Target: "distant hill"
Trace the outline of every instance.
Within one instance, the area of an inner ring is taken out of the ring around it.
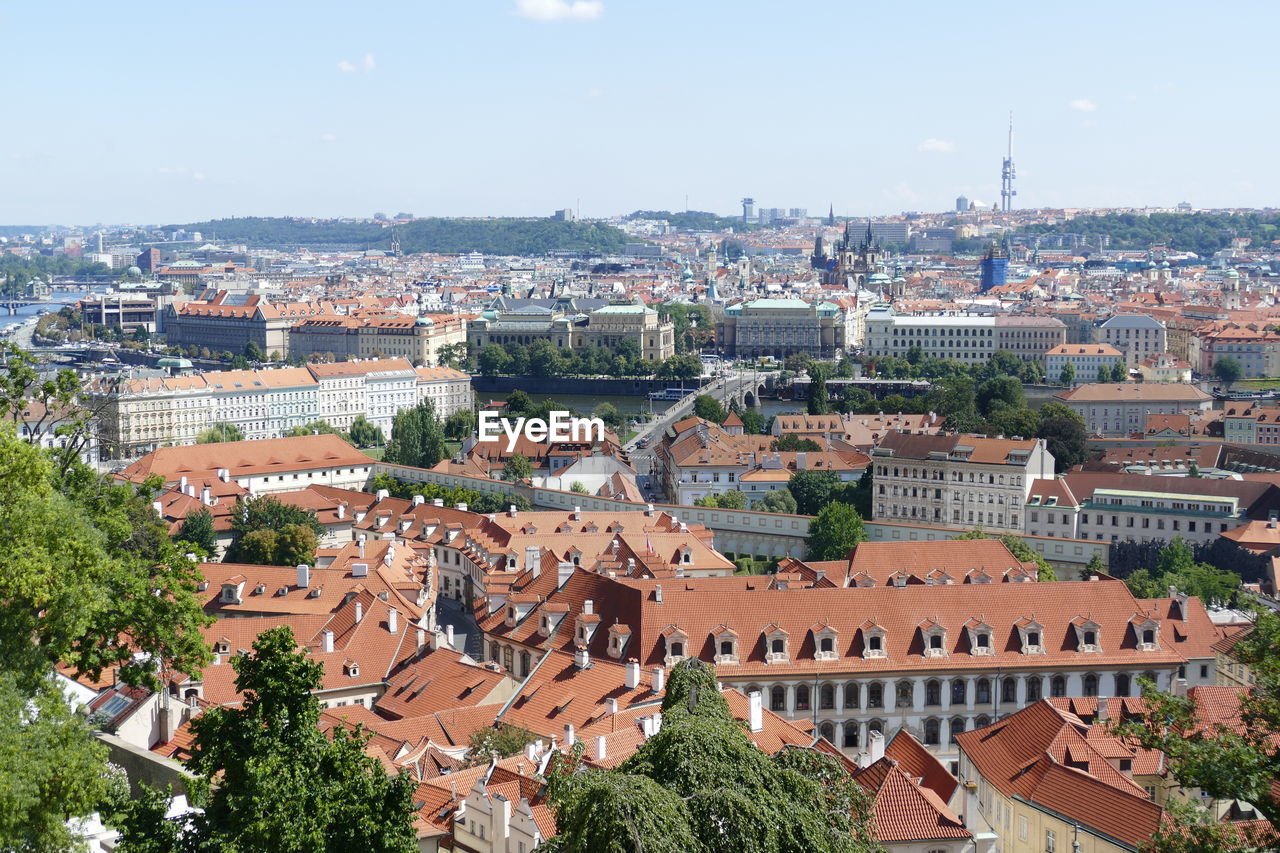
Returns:
[[[638,210],[628,215],[626,219],[666,220],[672,227],[682,230],[697,230],[720,231],[732,228],[738,232],[759,229],[758,223],[746,223],[739,217],[724,217],[710,212],[696,211],[673,212],[662,210]]]
[[[389,249],[393,232],[398,235],[403,252],[465,253],[474,251],[496,255],[540,255],[555,251],[574,251],[597,255],[621,253],[627,240],[625,233],[611,226],[584,222],[564,222],[548,219],[519,219],[515,218],[471,219],[433,218],[414,220],[400,225],[386,226],[374,222],[356,221],[247,217],[165,226],[166,230],[178,228],[201,232],[206,240],[270,248],[347,249]]]
[[[1234,215],[1202,213],[1155,213],[1148,216],[1132,214],[1114,214],[1080,217],[1054,225],[1031,226],[1025,233],[1036,235],[1083,235],[1087,237],[1110,236],[1112,249],[1145,249],[1152,246],[1164,246],[1177,251],[1189,251],[1205,257],[1229,247],[1233,238],[1246,237],[1252,240],[1251,249],[1265,248],[1280,237],[1280,214],[1251,213]]]

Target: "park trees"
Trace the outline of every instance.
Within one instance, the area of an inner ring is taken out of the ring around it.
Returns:
[[[810,522],[806,546],[806,558],[810,560],[837,560],[845,558],[854,546],[868,539],[862,518],[851,504],[834,501],[825,505]]]
[[[314,562],[314,553],[324,529],[313,512],[281,501],[270,495],[240,499],[232,512],[232,542],[227,551],[226,561],[268,565],[294,565]]]
[[[386,462],[422,468],[431,468],[447,456],[444,431],[436,415],[433,402],[429,399],[424,399],[414,407],[397,412],[393,422],[391,440],[387,444],[383,458]]]
[[[350,442],[358,448],[370,447],[382,444],[385,440],[382,430],[377,426],[368,421],[363,413],[356,416],[352,423],[349,433]]]
[[[796,500],[798,513],[808,515],[816,515],[831,498],[832,493],[840,486],[839,476],[829,471],[805,470],[796,472],[789,478],[787,488]]]
[[[218,422],[198,434],[197,444],[215,443],[236,442],[245,440],[244,433],[236,425],[223,422]]]
[[[530,460],[521,454],[517,453],[510,456],[504,464],[502,472],[502,479],[511,482],[518,482],[530,479],[534,473]]]
[[[1066,362],[1061,371],[1059,377],[1059,384],[1069,387],[1073,386],[1076,375],[1076,370],[1073,362]]]
[[[1045,404],[1038,413],[1039,423],[1034,433],[1039,438],[1046,439],[1046,449],[1055,457],[1055,472],[1061,473],[1085,461],[1087,454],[1087,435],[1083,419],[1076,411],[1063,404],[1054,402]]]
[[[1213,366],[1213,373],[1216,379],[1228,387],[1243,378],[1243,367],[1237,359],[1229,356],[1225,356],[1218,359]]]
[[[186,542],[196,546],[203,550],[206,556],[215,557],[217,550],[216,535],[212,515],[206,507],[188,513],[175,537],[177,541]]]

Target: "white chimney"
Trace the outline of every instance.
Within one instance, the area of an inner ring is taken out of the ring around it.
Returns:
[[[590,667],[590,658],[588,650],[585,646],[578,646],[575,652],[575,666],[580,670],[584,670]]]
[[[454,648],[454,631],[453,626],[450,624],[445,626],[445,640],[446,644],[450,649]]]
[[[516,518],[518,514],[516,505],[509,505],[508,515],[512,518]]]
[[[362,534],[358,541],[358,555],[362,560],[365,556],[365,538]]]
[[[154,501],[152,504],[153,511],[159,516],[163,517],[163,504],[159,501]]]
[[[525,547],[525,571],[534,572],[540,562],[540,550],[539,546],[533,545]]]
[[[659,666],[653,668],[652,692],[659,693],[663,692],[665,684],[665,672],[664,668]]]
[[[581,521],[581,506],[575,506],[572,517],[573,521]]]
[[[583,601],[582,613],[585,615],[592,615],[594,612],[594,601],[591,599],[587,599]]]
[[[188,483],[188,477],[185,475],[181,475],[179,482],[179,489],[185,494],[187,489]]]
[[[575,730],[573,724],[566,724],[564,727],[564,743],[566,747],[571,747],[576,743]]]
[[[322,631],[322,649],[324,653],[332,653],[334,650],[334,632],[330,629],[327,628]]]
[[[455,504],[455,508],[460,511],[464,511],[464,512],[468,510],[468,506],[466,502],[459,502]]]
[[[595,739],[595,757],[597,761],[606,757],[607,739],[605,735],[597,735]]]
[[[418,627],[415,632],[415,648],[420,650],[426,645],[426,633],[424,628]]]
[[[528,761],[537,761],[537,745],[534,743],[528,743],[525,747],[525,756]]]
[[[394,635],[398,633],[398,621],[399,613],[397,609],[393,607],[388,610],[387,623],[389,633]]]
[[[663,597],[662,586],[659,584],[655,585],[654,596],[654,601],[659,604],[663,603]]]
[[[444,505],[443,499],[439,498],[432,499],[432,505],[435,507],[443,507]]]
[[[379,489],[376,493],[376,499],[379,501],[389,498],[389,490],[385,489]]]
[[[223,468],[218,470],[218,474],[219,478],[225,483],[230,482],[230,473],[229,469]]]
[[[418,506],[425,503],[425,496],[418,494],[412,495],[412,502],[414,506]]]
[[[626,663],[625,668],[625,685],[628,690],[637,689],[639,682],[640,665],[637,661],[631,660]]]
[[[296,577],[297,583],[297,587],[301,589],[305,589],[309,587],[310,577],[310,567],[306,564],[298,564],[296,568],[297,573]]]
[[[212,498],[210,486],[206,485],[202,487],[201,494],[201,501],[204,506],[212,506]]]
[[[1188,681],[1184,678],[1178,678],[1173,681],[1173,695],[1180,697],[1186,697],[1188,688]]]
[[[615,697],[611,697],[606,700],[607,711],[611,714],[618,714],[618,701]]]
[[[361,563],[357,562],[352,564],[351,569],[353,578],[364,577],[368,576],[368,563]]]
[[[564,561],[558,564],[558,571],[557,588],[562,588],[568,580],[572,577],[574,570],[574,565],[572,562]]]
[[[883,734],[879,732],[873,731],[868,735],[868,753],[869,763],[873,764],[884,757],[885,744]]]
[[[363,616],[363,604],[358,601],[355,604],[355,617],[354,619],[355,623],[361,623]]]
[[[1109,719],[1109,706],[1108,697],[1099,695],[1096,700],[1097,706],[1095,721],[1099,722],[1103,722]]]
[[[758,691],[754,691],[748,694],[748,716],[749,728],[751,732],[760,732],[763,728],[762,694]]]
[[[652,517],[655,513],[654,503],[647,503],[646,506],[646,516]]]
[[[345,518],[346,510],[347,506],[345,502],[339,501],[336,506],[336,514],[337,518],[341,520]]]

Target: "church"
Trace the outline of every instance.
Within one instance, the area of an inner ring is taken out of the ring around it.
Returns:
[[[821,280],[824,285],[845,286],[852,290],[866,289],[875,290],[880,282],[888,280],[885,267],[887,256],[875,243],[869,221],[863,239],[856,244],[846,221],[843,237],[835,243],[831,256],[827,254],[822,234],[817,235],[811,261],[812,268],[821,271]],[[883,278],[872,281],[877,274]]]

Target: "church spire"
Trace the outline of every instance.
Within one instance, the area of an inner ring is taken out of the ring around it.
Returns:
[[[834,214],[833,202],[829,207],[829,213],[827,219],[827,226],[832,228],[836,224]]]

